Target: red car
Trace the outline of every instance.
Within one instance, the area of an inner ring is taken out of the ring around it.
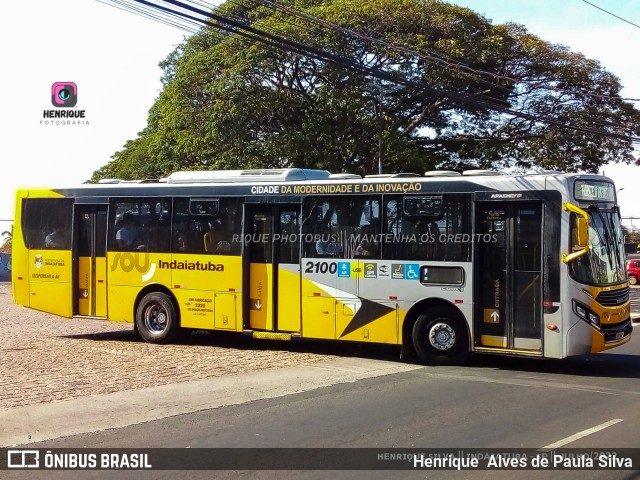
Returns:
[[[632,285],[636,285],[640,276],[640,259],[631,259],[633,260],[628,260],[627,265],[627,272],[629,283]]]

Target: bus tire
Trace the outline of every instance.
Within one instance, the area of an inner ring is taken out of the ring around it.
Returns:
[[[146,295],[140,302],[136,312],[135,325],[141,337],[146,341],[150,343],[168,343],[177,338],[180,333],[180,328],[179,321],[174,304],[169,296],[160,292],[153,292]]]
[[[425,363],[433,365],[460,365],[469,357],[469,338],[466,325],[457,312],[450,308],[442,306],[438,306],[427,310],[417,318],[412,331],[412,338],[414,347],[419,356]]]
[[[142,338],[139,331],[137,324],[134,320],[132,332],[134,339],[139,340],[143,339]]]

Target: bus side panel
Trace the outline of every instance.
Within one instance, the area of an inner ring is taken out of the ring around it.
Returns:
[[[72,317],[73,313],[72,298],[72,253],[68,251],[48,250],[49,251],[31,250],[29,254],[27,263],[29,267],[29,306],[35,309],[66,317]]]
[[[306,338],[335,339],[335,318],[336,300],[328,287],[322,288],[322,285],[303,278],[302,285],[302,309],[303,313],[302,330],[302,335]]]
[[[95,317],[107,317],[106,272],[106,257],[95,257],[95,273],[91,257],[79,257],[77,260],[78,266],[77,289],[78,301],[77,314],[82,315],[92,315],[92,305],[95,301]],[[91,281],[95,274],[95,284]]]
[[[293,332],[300,332],[301,324],[301,279],[298,265],[280,265],[278,271],[278,331]],[[288,271],[288,269],[294,269],[294,272]]]
[[[22,226],[22,202],[26,193],[19,189],[16,200],[14,219],[14,230],[12,240],[12,293],[14,302],[19,305],[29,306],[29,282],[28,251],[24,242]]]
[[[110,285],[109,288],[108,304],[109,320],[119,322],[127,322],[132,323],[134,320],[134,306],[136,298],[140,292],[140,287],[135,286],[135,287],[123,285]]]
[[[12,293],[14,302],[19,305],[29,306],[29,286],[28,251],[15,247],[15,239],[12,248]]]
[[[93,297],[94,293],[92,289],[92,284],[90,280],[92,277],[92,261],[91,257],[81,257],[77,259],[78,263],[78,315],[91,315],[91,300]]]
[[[339,339],[366,342],[396,344],[398,336],[398,315],[395,302],[377,302],[362,300],[358,306],[347,302],[340,302],[338,309],[342,308],[341,315],[336,315],[336,329]]]
[[[187,328],[211,330],[217,328],[228,330],[236,330],[241,329],[241,322],[237,322],[237,292],[241,292],[242,280],[242,259],[238,256],[208,255],[199,257],[185,254],[172,254],[171,261],[159,264],[160,272],[170,272],[171,280],[163,278],[162,283],[172,289],[178,303],[181,321],[181,326]],[[228,296],[216,295],[220,293]]]
[[[95,314],[99,317],[107,317],[107,281],[106,274],[107,270],[106,261],[106,257],[96,257],[96,290],[95,294],[96,310]]]
[[[182,327],[198,329],[214,329],[214,296],[213,291],[185,289],[174,289],[174,293],[180,309],[180,323]]]
[[[565,313],[561,292],[566,292],[569,284],[568,273],[568,266],[561,262],[561,245],[568,245],[569,216],[562,214],[562,192],[566,187],[560,182],[549,182],[546,187],[551,191],[555,191],[556,200],[545,202],[543,212],[543,233],[544,237],[543,246],[543,299],[544,303],[543,312],[542,336],[543,354],[544,358],[563,358],[565,350],[565,340],[568,336],[569,329],[563,320]],[[552,328],[552,324],[560,328]]]
[[[548,358],[562,358],[562,354],[564,345],[563,337],[564,333],[560,327],[554,330],[547,328],[543,328],[543,334],[544,356]],[[559,307],[555,313],[544,314],[544,325],[546,326],[551,325],[562,326],[562,309]]]
[[[239,295],[232,293],[214,293],[214,329],[230,330],[233,331],[241,327],[241,322],[238,326],[237,317],[237,313],[239,305],[238,302]]]
[[[272,291],[273,281],[273,268],[271,264],[254,263],[250,265],[250,276],[251,280],[249,293],[250,303],[249,315],[251,328],[261,330],[272,330],[273,326],[273,317],[272,313],[273,307],[272,301],[273,297]]]
[[[110,321],[133,322],[135,313],[134,308],[135,302],[143,287],[152,284],[159,284],[167,288],[171,288],[171,269],[161,267],[170,264],[170,256],[166,254],[155,254],[132,252],[109,252],[107,256],[108,278],[108,289],[107,308]],[[98,294],[96,306],[100,305],[100,296]]]

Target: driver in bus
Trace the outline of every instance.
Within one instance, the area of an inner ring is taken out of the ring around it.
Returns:
[[[51,233],[45,237],[45,247],[50,248],[58,249],[60,248],[64,248],[65,242],[62,226],[56,225]]]

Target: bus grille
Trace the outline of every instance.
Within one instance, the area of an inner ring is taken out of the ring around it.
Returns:
[[[614,326],[609,326],[602,328],[602,332],[605,338],[605,343],[616,341],[621,339],[625,337],[631,333],[633,329],[632,324],[630,319]]]
[[[629,286],[619,290],[607,291],[603,291],[597,296],[596,300],[600,305],[609,307],[621,305],[625,303],[629,300],[629,294],[630,290]]]

